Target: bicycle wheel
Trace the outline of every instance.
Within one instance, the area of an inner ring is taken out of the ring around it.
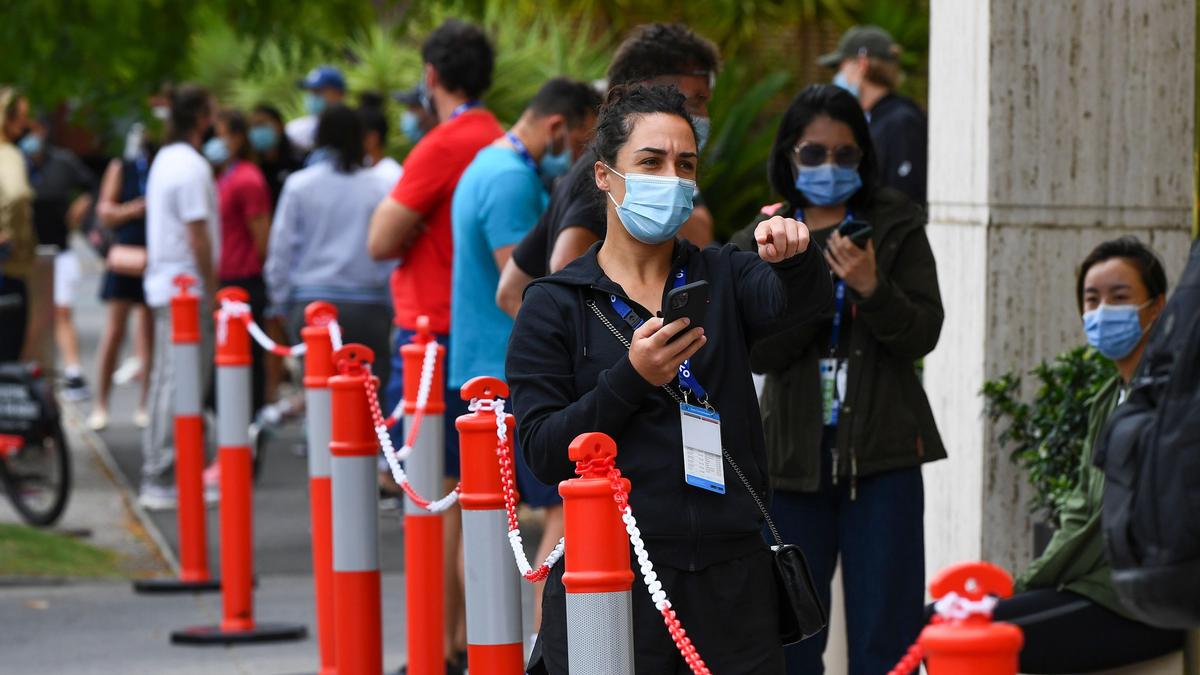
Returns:
[[[30,443],[9,458],[0,472],[5,483],[6,494],[16,510],[28,524],[40,527],[47,527],[55,523],[61,516],[67,504],[71,485],[70,453],[60,426],[56,421],[50,433],[44,435],[40,442]]]

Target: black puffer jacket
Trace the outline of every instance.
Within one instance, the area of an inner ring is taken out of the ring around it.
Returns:
[[[763,548],[761,514],[729,466],[725,465],[725,496],[684,484],[679,406],[665,391],[648,383],[635,370],[624,347],[591,309],[596,306],[628,340],[633,332],[610,305],[609,294],[621,295],[644,319],[650,316],[605,275],[597,261],[600,243],[558,273],[530,284],[509,342],[506,368],[522,451],[537,478],[552,485],[575,476],[567,445],[579,434],[598,430],[612,436],[618,444],[617,465],[632,483],[631,504],[655,561],[680,569],[695,570]],[[722,442],[761,495],[767,494],[766,461],[762,428],[750,370],[749,349],[782,314],[806,317],[831,316],[832,287],[824,260],[812,250],[777,265],[768,265],[755,254],[729,247],[700,250],[686,241],[676,244],[672,270],[686,269],[686,281],[708,280],[711,300],[704,328],[709,341],[692,360],[693,370],[722,418]]]

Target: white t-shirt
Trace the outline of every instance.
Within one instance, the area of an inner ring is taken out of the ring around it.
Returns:
[[[381,160],[368,169],[373,174],[381,177],[389,186],[394,187],[401,177],[403,173],[402,165],[394,159],[385,155]]]
[[[291,143],[303,152],[308,152],[314,148],[318,119],[316,115],[306,115],[290,121],[285,124],[285,132]]]
[[[161,149],[155,157],[148,175],[145,200],[146,207],[147,264],[143,282],[147,304],[153,307],[166,306],[175,291],[173,280],[178,274],[184,273],[199,277],[194,255],[188,239],[187,223],[201,220],[207,221],[215,270],[216,258],[220,250],[219,220],[214,179],[208,161],[194,148],[185,142],[175,142]]]

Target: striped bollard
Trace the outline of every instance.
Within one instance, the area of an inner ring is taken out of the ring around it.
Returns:
[[[408,655],[407,675],[445,675],[443,627],[444,617],[443,540],[443,520],[440,513],[430,513],[405,496],[405,554]],[[444,437],[443,416],[445,412],[443,375],[445,348],[439,344],[430,390],[419,433],[413,443],[413,452],[407,460],[405,468],[411,487],[425,499],[435,499],[443,491]],[[404,369],[404,409],[406,434],[413,426],[426,344],[435,339],[429,328],[428,317],[418,318],[418,331],[412,342],[401,347]]]
[[[561,482],[558,489],[564,503],[566,567],[562,580],[565,587],[569,670],[574,675],[632,675],[634,671],[634,649],[632,623],[632,591],[633,573],[630,562],[630,543],[614,499],[612,485],[606,473],[614,464],[617,449],[614,440],[602,433],[581,434],[568,447],[569,458],[576,463],[578,477]],[[629,488],[628,480],[621,478],[627,492]]]
[[[202,474],[205,462],[205,446],[201,405],[202,393],[200,358],[199,297],[189,292],[196,279],[182,273],[173,279],[178,291],[171,299],[172,346],[171,355],[174,377],[173,405],[174,409],[175,475],[177,490],[177,525],[179,533],[180,574],[178,579],[141,579],[133,582],[134,591],[141,593],[208,592],[220,590],[221,583],[211,576],[208,560],[206,515]]]
[[[331,467],[330,445],[331,437],[331,399],[327,380],[335,374],[329,325],[336,320],[337,310],[332,304],[325,302],[312,302],[305,309],[306,326],[300,331],[306,348],[304,360],[304,378],[312,553],[320,675],[335,674],[335,628],[333,570]]]
[[[225,319],[219,308],[213,315],[217,323],[216,368],[217,437],[220,478],[220,528],[223,618],[220,624],[188,628],[171,633],[171,642],[183,644],[228,644],[302,639],[306,634],[305,626],[292,624],[256,623],[253,611],[253,549],[252,452],[250,448],[249,429],[251,412],[250,339],[245,324],[237,319]],[[220,290],[216,297],[218,309],[223,301],[245,303],[249,299],[246,290],[231,287]]]
[[[377,462],[379,443],[373,424],[366,388],[374,356],[370,349],[360,344],[349,344],[332,354],[339,373],[328,380],[331,397],[332,419],[330,444],[332,489],[334,610],[336,669],[337,675],[379,675],[382,671],[382,621],[379,549]]]
[[[468,660],[473,675],[519,675],[524,672],[521,602],[521,577],[507,539],[508,524],[497,450],[497,421],[495,411],[479,410],[456,418],[456,427],[460,435],[462,487],[459,500],[462,509]],[[465,383],[460,392],[464,400],[503,398],[509,393],[505,383],[493,377],[477,377]],[[515,432],[514,417],[506,417],[509,439]]]

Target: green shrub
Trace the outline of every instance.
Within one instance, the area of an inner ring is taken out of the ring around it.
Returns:
[[[1090,404],[1103,385],[1116,374],[1114,365],[1092,348],[1084,346],[1073,349],[1057,356],[1052,363],[1043,362],[1031,371],[1038,385],[1031,402],[1026,402],[1020,397],[1022,378],[1019,374],[1009,373],[984,384],[982,393],[986,400],[986,413],[993,423],[1004,421],[1007,425],[999,434],[999,443],[1010,450],[1010,458],[1026,472],[1035,492],[1031,502],[1031,511],[1055,521],[1064,502],[1077,483],[1079,463],[1087,435]]]

